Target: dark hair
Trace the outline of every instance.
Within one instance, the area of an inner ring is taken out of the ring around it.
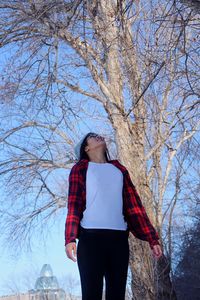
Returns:
[[[90,160],[88,155],[85,151],[85,147],[87,146],[87,138],[92,134],[97,134],[93,132],[89,132],[85,137],[82,142],[80,147],[79,160],[80,161],[82,159],[86,159]],[[104,153],[106,160],[107,161],[111,160],[109,152],[106,146],[106,149]]]

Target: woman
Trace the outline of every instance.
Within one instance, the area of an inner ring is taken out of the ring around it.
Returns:
[[[75,150],[78,156],[79,160],[72,168],[69,175],[68,206],[68,212],[65,227],[65,248],[67,257],[76,262],[76,256],[80,275],[82,294],[82,300],[102,300],[103,280],[105,276],[106,288],[106,300],[125,300],[125,295],[129,258],[129,245],[128,241],[129,231],[136,237],[144,241],[148,241],[154,255],[158,259],[162,254],[158,234],[151,223],[146,213],[139,196],[130,178],[128,170],[117,160],[111,160],[106,145],[104,137],[94,133],[90,132],[80,141]],[[76,238],[80,239],[76,250]]]

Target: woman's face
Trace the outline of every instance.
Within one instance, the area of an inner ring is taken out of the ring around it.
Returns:
[[[97,148],[103,148],[101,149],[105,150],[106,142],[105,144],[105,139],[104,137],[97,134],[91,134],[87,139],[87,145],[90,151],[91,150],[95,150]]]

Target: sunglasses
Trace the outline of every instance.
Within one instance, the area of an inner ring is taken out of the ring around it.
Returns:
[[[102,138],[99,134],[91,133],[88,137],[88,138],[93,137],[98,138],[96,137]]]

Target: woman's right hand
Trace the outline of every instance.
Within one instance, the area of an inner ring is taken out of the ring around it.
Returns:
[[[71,259],[75,262],[76,262],[76,257],[77,259],[76,252],[76,242],[72,242],[68,243],[65,247],[65,250],[67,257]]]

